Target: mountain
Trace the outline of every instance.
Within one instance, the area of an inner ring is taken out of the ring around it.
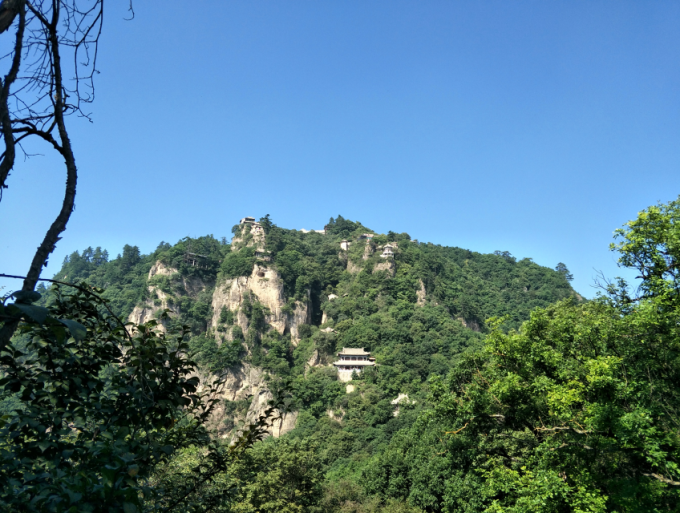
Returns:
[[[555,270],[538,265],[529,259],[517,260],[506,252],[483,254],[465,249],[418,242],[405,233],[379,234],[357,222],[338,216],[317,232],[278,228],[267,215],[258,222],[248,217],[232,228],[232,241],[207,236],[183,239],[173,246],[163,241],[153,253],[143,256],[135,246],[125,246],[122,254],[112,260],[100,247],[72,253],[54,279],[71,282],[84,281],[105,289],[104,294],[116,314],[138,324],[159,318],[159,330],[182,324],[190,326],[192,345],[204,379],[225,378],[226,383],[211,425],[222,438],[228,438],[263,410],[271,396],[285,390],[294,397],[293,409],[274,424],[271,434],[312,443],[329,482],[355,478],[365,462],[385,449],[394,435],[412,425],[426,399],[430,378],[447,375],[463,354],[473,352],[481,345],[490,317],[504,317],[507,329],[518,328],[532,310],[568,297],[583,300],[570,286],[568,269],[562,264]],[[345,348],[364,348],[377,362],[347,382],[340,381],[332,364],[337,352]]]

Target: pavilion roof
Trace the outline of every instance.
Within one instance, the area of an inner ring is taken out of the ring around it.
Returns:
[[[365,356],[370,355],[370,352],[365,351],[364,348],[349,348],[343,347],[342,351],[338,353],[338,356],[343,355],[347,356],[345,355],[358,356],[356,355]]]

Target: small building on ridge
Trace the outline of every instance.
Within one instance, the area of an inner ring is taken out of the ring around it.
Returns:
[[[364,348],[347,348],[343,347],[343,350],[336,355],[340,358],[332,364],[338,369],[338,379],[344,382],[351,381],[353,372],[361,373],[364,368],[375,366],[375,358],[370,357],[370,352],[365,351]]]

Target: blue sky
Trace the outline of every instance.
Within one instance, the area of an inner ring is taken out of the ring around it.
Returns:
[[[613,231],[650,204],[670,201],[680,194],[680,7],[677,2],[559,2],[347,1],[339,2],[226,1],[166,2],[135,2],[136,20],[125,22],[125,2],[109,6],[102,41],[93,124],[75,118],[68,120],[80,174],[76,211],[43,276],[56,274],[65,255],[88,246],[102,246],[115,256],[126,242],[151,252],[159,242],[209,234],[226,237],[240,217],[270,214],[275,223],[288,228],[321,228],[330,217],[340,214],[381,232],[407,232],[418,240],[488,252],[501,249],[551,267],[563,261],[575,276],[574,288],[590,298],[596,269],[611,277],[621,273],[609,248]],[[59,209],[65,177],[63,165],[44,148],[45,156],[18,162],[0,205],[0,272],[25,273],[34,250]]]

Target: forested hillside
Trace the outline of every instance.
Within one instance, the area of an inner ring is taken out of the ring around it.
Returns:
[[[209,236],[165,244],[148,256],[129,246],[112,261],[99,247],[69,256],[56,280],[76,283],[76,288],[57,285],[3,299],[0,312],[3,319],[22,319],[19,331],[0,356],[2,394],[0,428],[2,434],[0,502],[20,511],[30,501],[53,512],[84,505],[92,511],[387,512],[537,512],[677,511],[680,497],[679,372],[679,250],[680,202],[650,207],[616,233],[620,264],[638,271],[640,284],[633,290],[622,280],[602,283],[603,295],[587,302],[571,289],[569,270],[559,263],[554,271],[500,251],[490,255],[418,242],[403,233],[380,234],[338,216],[320,233],[278,228],[269,218],[241,220],[229,242]],[[343,348],[365,349],[374,359],[362,371],[340,374],[332,364]],[[124,328],[109,310],[132,321]]]
[[[228,380],[211,424],[218,436],[227,439],[264,409],[265,399],[283,391],[293,398],[293,413],[272,432],[282,440],[266,442],[286,454],[299,444],[314,455],[314,471],[325,476],[324,499],[327,508],[365,507],[372,502],[362,484],[366,465],[390,447],[395,434],[409,430],[427,401],[429,379],[445,377],[465,353],[478,351],[488,329],[487,318],[504,316],[506,329],[518,328],[532,310],[567,298],[582,301],[569,285],[569,272],[562,263],[554,270],[537,265],[529,259],[517,260],[508,253],[481,254],[470,250],[418,242],[405,233],[376,234],[368,228],[338,216],[325,226],[325,233],[288,230],[274,225],[267,215],[258,222],[234,225],[232,243],[209,236],[183,239],[174,245],[162,242],[152,254],[141,255],[138,248],[126,245],[122,254],[112,259],[100,248],[76,252],[66,259],[55,279],[71,282],[85,282],[102,288],[115,314],[141,323],[168,313],[161,325],[165,330],[184,323],[191,329],[189,344],[204,372]],[[378,365],[359,374],[348,384],[338,381],[333,362],[335,353],[345,347],[366,348],[376,359]],[[51,301],[49,292],[42,290],[46,304]],[[405,499],[398,495],[391,507]]]

